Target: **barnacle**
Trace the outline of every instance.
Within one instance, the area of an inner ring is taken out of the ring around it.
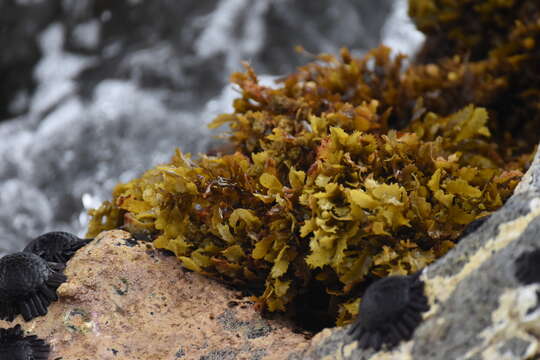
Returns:
[[[47,261],[66,264],[68,260],[72,257],[77,250],[89,243],[93,239],[81,239],[71,233],[65,232],[50,232],[39,236],[34,239],[25,247],[23,251],[33,253],[39,256],[43,259]]]
[[[0,260],[0,318],[5,320],[12,321],[16,315],[21,314],[26,322],[38,316],[42,316],[46,314],[48,305],[53,301],[57,300],[56,289],[67,279],[61,272],[65,266],[61,264],[49,262],[32,253],[20,252],[4,256]]]
[[[349,334],[358,339],[360,348],[372,348],[378,351],[384,343],[390,348],[396,345],[403,340],[408,340],[422,320],[421,313],[429,310],[427,299],[424,293],[424,285],[418,274],[407,276],[391,276],[379,280],[369,286],[363,296],[360,305],[358,319],[349,330]]]
[[[540,248],[532,251],[526,252],[522,254],[516,259],[515,264],[515,276],[521,283],[525,285],[529,285],[535,283],[540,283]]]
[[[50,346],[44,340],[40,339],[35,335],[25,336],[20,324],[8,329],[0,328],[0,359],[19,360],[46,360],[49,358]]]

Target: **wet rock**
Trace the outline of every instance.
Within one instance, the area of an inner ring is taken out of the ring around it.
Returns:
[[[231,72],[241,69],[241,61],[248,60],[261,73],[279,74],[289,72],[308,59],[295,53],[295,46],[300,45],[312,53],[327,52],[335,53],[343,45],[363,52],[381,42],[383,24],[392,9],[392,0],[298,2],[291,0],[253,2],[249,0],[191,1],[176,2],[165,0],[148,1],[56,0],[22,1],[6,0],[0,6],[0,72],[4,81],[1,86],[0,120],[27,112],[33,89],[38,82],[33,75],[35,65],[42,56],[39,44],[40,33],[48,26],[55,23],[63,27],[63,50],[76,54],[94,56],[100,59],[79,75],[79,87],[90,98],[95,86],[105,79],[130,79],[143,87],[158,88],[181,93],[176,100],[183,106],[203,105],[210,97],[217,95],[226,83]]]
[[[186,92],[185,97],[181,102],[185,105],[202,104],[212,96],[216,96],[227,81],[231,72],[241,69],[241,61],[247,60],[261,73],[281,74],[289,72],[308,59],[295,53],[295,45],[302,45],[311,53],[328,52],[336,53],[342,45],[359,50],[366,50],[380,43],[382,34],[381,29],[392,7],[392,2],[388,0],[348,1],[334,1],[300,2],[289,0],[255,2],[248,0],[234,0],[183,2],[173,2],[165,0],[147,1],[115,1],[86,0],[64,2],[68,28],[66,35],[66,48],[71,51],[99,54],[101,61],[81,74],[81,81],[90,87],[105,77],[112,78],[133,79],[144,87],[157,87]]]
[[[27,112],[30,95],[35,85],[33,77],[33,69],[41,55],[38,43],[38,35],[52,20],[59,12],[59,1],[33,1],[27,2],[12,0],[5,0],[0,3],[0,79],[0,121],[7,117]]]

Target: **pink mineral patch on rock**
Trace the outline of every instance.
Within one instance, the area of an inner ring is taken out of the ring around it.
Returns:
[[[219,283],[183,269],[175,257],[165,255],[146,243],[128,241],[131,237],[129,233],[116,230],[103,233],[88,245],[77,252],[69,262],[65,273],[69,280],[58,289],[60,299],[49,307],[47,316],[37,318],[26,324],[19,315],[13,324],[0,320],[0,327],[10,327],[19,322],[25,330],[37,335],[52,345],[51,358],[90,360],[100,359],[131,360],[161,359],[165,360],[204,359],[208,360],[275,359],[299,358],[309,342],[304,336],[293,332],[293,326],[285,320],[264,320],[248,298],[243,298],[239,292],[228,289]]]

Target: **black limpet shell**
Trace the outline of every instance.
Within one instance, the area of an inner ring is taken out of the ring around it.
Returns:
[[[409,340],[417,326],[421,323],[422,319],[421,313],[429,310],[428,301],[424,293],[424,284],[419,278],[419,274],[407,276],[391,276],[376,281],[367,288],[360,304],[358,318],[348,332],[359,341],[358,347],[365,349],[370,347],[378,351],[384,343],[389,348],[395,347],[401,340]]]
[[[535,283],[540,283],[540,249],[536,249],[522,254],[516,259],[515,264],[515,275],[519,282],[525,285],[529,285]]]
[[[60,263],[66,263],[74,254],[77,250],[89,243],[93,239],[81,239],[74,235],[67,232],[52,232],[46,233],[34,239],[25,247],[23,251],[33,253],[48,261]]]
[[[17,326],[8,329],[0,328],[0,359],[19,360],[47,360],[50,352],[50,346],[44,340],[40,339],[35,335],[25,336],[20,325],[15,325]]]
[[[64,268],[63,264],[49,262],[32,253],[20,252],[4,256],[0,260],[0,319],[12,321],[16,315],[21,314],[26,322],[38,316],[42,316],[46,314],[48,305],[53,301],[58,299],[56,289],[68,279],[61,272]]]

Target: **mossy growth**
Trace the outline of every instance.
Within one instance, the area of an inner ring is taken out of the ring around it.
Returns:
[[[507,118],[497,106],[512,89],[531,100],[539,95],[521,77],[523,71],[532,73],[535,82],[539,77],[533,59],[538,56],[539,33],[536,25],[525,26],[508,36],[535,39],[533,46],[514,46],[509,42],[496,48],[488,58],[471,63],[458,55],[425,65],[414,63],[405,70],[402,65],[403,57],[391,57],[389,48],[381,47],[360,58],[353,58],[345,48],[339,56],[323,55],[284,79],[274,88],[261,86],[252,68],[231,77],[242,93],[234,103],[234,113],[218,116],[210,126],[230,125],[229,139],[236,149],[235,153],[201,157],[195,160],[177,149],[169,163],[157,166],[131,182],[115,186],[112,201],[93,211],[88,236],[119,226],[153,236],[155,246],[173,251],[186,268],[234,284],[253,289],[262,309],[299,311],[304,305],[295,301],[315,292],[324,293],[323,310],[339,325],[347,323],[356,315],[361,296],[367,284],[380,277],[415,273],[451,249],[467,223],[496,211],[512,193],[528,163],[535,139],[523,135],[529,125],[525,122],[509,128],[507,120],[525,119],[524,113]],[[532,107],[523,108],[533,119]]]

